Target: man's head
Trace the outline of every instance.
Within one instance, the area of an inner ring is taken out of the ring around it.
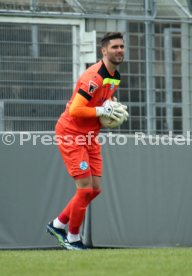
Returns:
[[[114,65],[116,66],[123,62],[124,56],[124,47],[123,34],[119,32],[109,32],[105,34],[101,40],[101,49],[103,56],[103,58],[105,62],[109,62]]]
[[[101,47],[105,47],[109,44],[110,40],[118,39],[122,39],[123,41],[123,34],[120,32],[107,32],[103,37],[101,40]]]

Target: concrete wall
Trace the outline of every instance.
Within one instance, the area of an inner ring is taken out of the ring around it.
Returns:
[[[192,218],[191,214],[192,206],[192,187],[191,183],[192,175],[191,163],[192,155],[192,146],[185,141],[185,145],[177,145],[171,140],[173,145],[150,145],[149,140],[145,139],[146,145],[141,144],[141,140],[137,146],[134,137],[126,137],[125,145],[117,145],[117,142],[124,143],[123,135],[118,141],[116,135],[113,139],[116,145],[110,145],[109,139],[106,139],[106,143],[103,147],[104,169],[102,194],[92,203],[83,228],[83,237],[86,242],[94,246],[119,247],[183,246],[192,246]],[[45,137],[48,133],[34,134],[16,134],[14,144],[5,146],[5,141],[11,141],[11,136],[0,135],[0,248],[20,248],[53,247],[57,246],[57,242],[45,232],[45,226],[47,222],[55,217],[63,208],[75,191],[73,181],[68,175],[66,171],[56,145],[54,145],[53,134],[51,140]],[[21,135],[26,141],[21,145]],[[33,137],[39,135],[38,139]]]

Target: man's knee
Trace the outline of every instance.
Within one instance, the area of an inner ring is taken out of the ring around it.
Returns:
[[[77,187],[80,188],[91,188],[92,186],[92,177],[90,176],[82,178],[75,178],[75,182]]]

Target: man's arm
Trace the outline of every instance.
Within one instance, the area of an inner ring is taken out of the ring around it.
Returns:
[[[87,105],[89,101],[84,97],[81,94],[77,93],[74,98],[72,103],[69,109],[69,114],[74,117],[88,118],[93,117],[99,117],[104,115],[105,116],[113,119],[118,121],[123,115],[121,110],[117,107],[110,105],[110,101],[106,101],[105,104],[106,105],[94,107],[88,107]]]
[[[69,109],[69,112],[70,116],[77,117],[96,117],[96,109],[93,107],[88,107],[87,105],[89,102],[86,98],[81,95],[82,94],[77,93],[74,98]]]

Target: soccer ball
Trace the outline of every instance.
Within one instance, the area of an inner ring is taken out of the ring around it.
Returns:
[[[102,127],[107,128],[116,128],[120,126],[124,121],[125,120],[125,116],[123,115],[120,119],[121,120],[117,121],[108,117],[104,116],[99,117],[100,122],[102,126]],[[122,113],[124,114],[124,110],[121,103],[120,102],[110,101],[110,104],[113,106],[118,106],[122,108]]]

